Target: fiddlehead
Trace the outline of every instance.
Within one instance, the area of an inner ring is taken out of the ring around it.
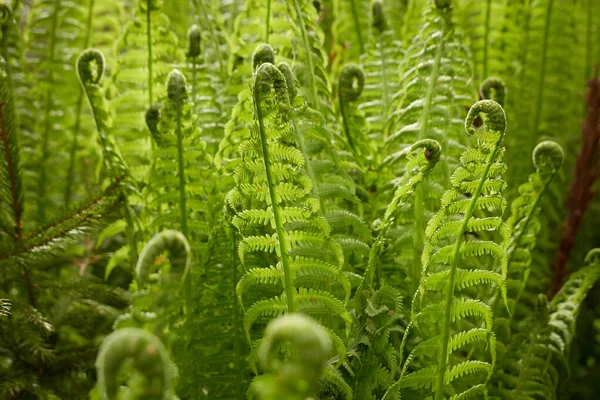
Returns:
[[[201,55],[201,31],[197,24],[193,24],[188,31],[188,49],[185,55],[189,58],[195,58]]]
[[[135,379],[131,378],[130,395],[129,399],[170,400],[172,395],[172,370],[170,358],[167,350],[158,338],[143,329],[135,328],[126,328],[115,331],[105,338],[100,348],[96,361],[96,367],[98,374],[98,384],[103,400],[116,400],[120,398],[119,393],[122,369],[127,360],[134,361],[131,365],[135,372]]]
[[[108,170],[110,171],[113,178],[120,177],[124,177],[128,175],[128,168],[117,147],[111,134],[109,134],[109,130],[112,125],[112,120],[109,113],[101,82],[105,68],[105,59],[103,54],[99,51],[95,49],[88,49],[81,53],[77,60],[76,65],[80,81],[83,87],[93,114],[97,129],[99,143],[104,155],[104,162]]]
[[[252,55],[252,62],[253,70],[256,71],[259,66],[265,63],[275,64],[275,57],[273,48],[268,44],[262,43],[257,46]]]
[[[376,28],[379,32],[383,32],[387,27],[387,22],[385,18],[384,10],[382,0],[372,0],[371,6],[372,26]]]
[[[141,253],[136,266],[136,276],[140,285],[157,282],[169,282],[174,281],[183,282],[189,271],[191,257],[190,250],[190,246],[186,238],[182,233],[171,230],[167,230],[153,236],[151,240],[145,245]],[[153,273],[156,266],[155,262],[158,256],[164,251],[168,251],[171,268],[168,274],[163,273],[159,274]]]
[[[304,399],[308,396],[314,395],[314,387],[322,374],[327,360],[332,349],[332,343],[326,330],[315,321],[301,314],[291,314],[274,319],[266,328],[264,337],[258,351],[258,358],[261,368],[268,374],[255,379],[251,386],[249,393],[251,397],[259,400],[294,399]],[[290,357],[288,361],[282,362],[278,354],[283,345]]]
[[[355,107],[351,112],[349,103],[356,101],[362,93],[365,81],[365,77],[363,69],[357,64],[351,63],[344,65],[340,73],[338,83],[338,89],[339,105],[344,127],[344,132],[349,145],[355,152],[356,150],[354,143],[354,139],[360,139],[360,137],[352,137],[355,135],[360,135],[360,124],[356,124],[357,117]],[[354,132],[350,132],[351,126],[355,127]]]
[[[283,62],[277,63],[277,67],[283,75],[285,79],[287,86],[289,98],[291,103],[295,100],[297,94],[297,90],[295,78],[294,74],[288,63]]]
[[[500,78],[494,77],[489,77],[483,81],[479,89],[481,99],[489,99],[494,100],[503,107],[506,99],[506,86],[504,82]]]
[[[465,128],[469,135],[474,135],[477,130],[484,130],[493,133],[499,134],[498,140],[501,141],[504,135],[506,128],[506,116],[504,111],[500,104],[493,100],[481,100],[471,107],[465,120]],[[476,127],[474,123],[477,119],[481,119],[483,127]]]

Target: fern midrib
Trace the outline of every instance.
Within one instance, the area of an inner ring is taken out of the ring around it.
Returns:
[[[40,223],[44,223],[46,219],[45,205],[46,201],[46,185],[47,177],[46,164],[49,150],[48,148],[50,125],[51,127],[50,115],[50,111],[52,104],[52,93],[53,73],[52,66],[55,61],[55,53],[56,37],[58,25],[58,16],[61,5],[61,0],[56,0],[53,12],[51,28],[49,40],[48,58],[50,66],[47,79],[49,84],[46,93],[44,112],[44,118],[45,124],[42,139],[42,158],[40,162],[40,176],[39,189],[38,212],[38,216]]]
[[[356,7],[356,0],[350,0],[351,4],[350,5],[353,22],[353,24],[355,31],[359,47],[360,54],[364,54],[365,51],[364,40],[362,36],[362,33],[360,21]]]
[[[387,121],[389,116],[390,108],[390,104],[388,88],[387,65],[386,52],[386,48],[384,38],[384,33],[380,31],[378,35],[379,48],[380,54],[381,67],[382,85],[381,95],[383,116],[383,121]],[[383,129],[383,140],[385,144],[387,137],[387,130]],[[385,124],[381,125],[384,126]]]
[[[539,135],[540,124],[543,107],[544,92],[547,58],[549,36],[553,6],[554,0],[549,0],[546,12],[544,30],[544,34],[542,44],[541,55],[542,55],[540,68],[538,74],[539,81],[536,96],[536,106],[534,116],[534,130],[533,135],[530,136],[533,143],[538,139]]]
[[[488,62],[489,46],[490,24],[491,16],[492,0],[487,0],[486,9],[485,21],[484,34],[484,47],[483,70],[483,74],[482,78],[484,79],[488,77]]]
[[[265,43],[269,44],[270,26],[271,6],[271,0],[267,0],[266,12],[265,21]]]
[[[338,93],[339,106],[342,119],[343,129],[345,135],[349,145],[353,153],[357,153],[351,136],[350,129],[348,123],[348,111],[342,95],[341,89],[339,95]]]
[[[272,174],[267,140],[264,125],[260,100],[260,94],[258,89],[254,87],[254,99],[256,115],[258,122],[258,127],[260,138],[266,177],[268,186],[278,242],[281,255],[281,259],[284,275],[284,282],[288,312],[289,313],[295,312],[295,289],[293,285],[290,262],[289,261],[289,245],[286,232],[283,225],[279,212],[279,206],[277,202],[275,190],[275,185]]]
[[[419,131],[417,141],[426,138],[429,126],[429,117],[435,86],[439,77],[440,63],[445,46],[448,24],[445,18],[441,16],[443,25],[439,43],[436,47],[436,51],[432,70],[429,76],[429,80],[419,124]],[[420,185],[416,190],[413,208],[414,221],[413,224],[413,253],[411,271],[411,277],[417,277],[421,268],[421,256],[424,243],[424,228],[425,224],[424,219],[423,198],[424,199],[423,189]],[[413,281],[412,285],[416,284]]]
[[[81,123],[81,117],[84,95],[83,88],[80,86],[76,109],[76,119],[73,134],[73,140],[69,156],[69,164],[67,176],[67,184],[64,197],[65,207],[69,208],[71,202],[72,192],[72,187],[74,179],[75,166],[79,132]],[[84,44],[84,49],[88,49],[91,36],[91,30],[93,18],[93,12],[95,0],[89,0],[90,2],[88,6],[88,15],[86,25]]]
[[[153,103],[153,62],[152,39],[152,28],[151,9],[151,5],[149,0],[147,1],[146,20],[147,46],[147,56],[148,78],[147,82],[148,88],[148,96],[149,100],[148,107],[150,108]]]
[[[232,250],[233,260],[232,287],[233,324],[234,333],[235,375],[235,387],[236,399],[240,399],[243,398],[242,381],[242,368],[241,361],[242,355],[240,343],[241,343],[241,337],[240,332],[242,328],[239,316],[240,310],[236,294],[236,290],[239,279],[237,270],[239,263],[237,257],[237,252],[238,242],[236,233],[232,228],[231,232],[232,236]]]
[[[455,241],[453,254],[451,259],[450,270],[447,289],[444,301],[444,319],[442,320],[443,330],[441,340],[441,348],[437,370],[436,390],[434,400],[443,400],[444,396],[445,376],[448,365],[448,348],[450,332],[450,326],[452,303],[454,292],[454,287],[457,270],[457,265],[461,247],[465,239],[465,232],[467,232],[468,224],[472,216],[475,209],[476,203],[480,196],[484,184],[488,176],[491,167],[501,146],[502,138],[501,134],[492,152],[472,198]]]

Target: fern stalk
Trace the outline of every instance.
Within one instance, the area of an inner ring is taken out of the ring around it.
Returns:
[[[537,78],[539,79],[535,102],[536,106],[534,116],[534,131],[531,137],[532,141],[537,140],[539,132],[539,125],[541,120],[543,105],[545,81],[547,59],[551,21],[554,0],[549,0],[546,12],[544,27],[544,32],[541,53],[541,63]]]
[[[79,132],[81,124],[81,116],[84,98],[85,95],[83,90],[80,86],[76,109],[76,118],[73,135],[73,140],[70,151],[69,158],[69,163],[66,187],[64,197],[65,207],[69,208],[71,202],[72,192],[72,188],[74,177],[76,157],[78,142]],[[88,48],[90,43],[93,17],[93,13],[95,0],[90,0],[88,8],[88,15],[86,25],[84,44],[84,48]]]
[[[148,94],[149,98],[148,107],[152,107],[153,101],[153,66],[152,43],[152,39],[151,0],[147,0],[146,18],[147,40],[147,52],[148,74]]]
[[[38,216],[40,223],[44,223],[46,219],[45,207],[46,197],[46,184],[47,178],[46,161],[48,157],[49,133],[51,125],[51,120],[50,115],[52,100],[52,88],[49,84],[46,94],[44,109],[44,120],[45,122],[42,139],[42,159],[40,163],[39,199],[38,202]],[[50,33],[48,48],[48,60],[50,66],[54,63],[55,53],[55,49],[58,24],[58,17],[61,6],[61,0],[56,0],[54,7],[52,18],[52,25]],[[53,82],[53,72],[51,67],[48,72],[48,76],[46,80],[49,82]]]
[[[484,36],[484,43],[483,66],[483,73],[482,77],[488,77],[488,65],[489,43],[490,26],[491,16],[492,0],[487,0],[486,9],[485,19]]]
[[[304,48],[306,56],[306,61],[308,68],[308,81],[310,88],[309,92],[311,96],[309,103],[315,107],[318,111],[320,108],[318,98],[318,93],[314,75],[314,64],[312,56],[313,52],[310,43],[306,27],[304,23],[303,16],[299,2],[301,0],[293,0],[294,9],[296,14],[297,22],[301,32],[302,40],[302,44]]]
[[[360,22],[356,5],[357,0],[349,0],[351,1],[351,5],[350,6],[355,29],[359,47],[360,53],[360,54],[364,54],[365,53],[365,49],[364,40],[362,36],[362,32],[360,28]],[[361,1],[363,0],[359,0],[359,4]]]

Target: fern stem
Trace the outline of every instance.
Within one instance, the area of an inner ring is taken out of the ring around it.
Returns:
[[[539,128],[543,107],[543,100],[547,59],[549,36],[554,0],[549,0],[548,2],[545,19],[544,32],[541,53],[541,63],[538,75],[539,81],[536,96],[536,106],[534,116],[534,130],[531,136],[532,143],[536,142],[539,135]]]
[[[413,226],[413,255],[411,269],[410,271],[412,294],[416,291],[419,281],[422,266],[421,265],[421,254],[424,244],[425,223],[423,219],[425,211],[423,206],[424,198],[423,188],[420,184],[416,189],[413,206],[413,213],[414,217]]]
[[[148,107],[150,108],[153,103],[153,67],[152,44],[152,37],[151,22],[152,24],[151,15],[151,5],[149,0],[147,6],[146,14],[146,18],[147,42],[147,54],[148,76],[148,94],[149,98]]]
[[[490,169],[497,154],[501,146],[502,138],[501,134],[489,158],[485,169],[481,177],[478,185],[472,197],[467,210],[464,216],[462,225],[456,239],[453,252],[450,263],[450,271],[447,289],[444,301],[444,318],[441,322],[443,327],[441,339],[441,349],[438,361],[436,384],[436,388],[434,400],[444,400],[444,395],[445,377],[448,364],[448,349],[450,334],[450,328],[452,304],[457,269],[457,265],[462,245],[465,239],[465,233],[467,232],[468,224],[472,216],[475,209],[476,203],[479,198]]]
[[[257,119],[266,177],[269,189],[269,192],[279,246],[284,275],[284,282],[288,312],[289,313],[295,312],[295,290],[293,283],[289,258],[289,244],[279,211],[279,207],[275,190],[275,185],[272,174],[268,147],[260,101],[260,89],[254,86],[254,100],[256,116]]]
[[[83,88],[80,87],[79,92],[76,109],[76,119],[73,134],[73,139],[69,156],[69,164],[67,176],[67,185],[65,191],[64,198],[65,208],[69,208],[72,196],[72,188],[74,177],[76,158],[78,143],[79,132],[81,125],[81,116],[84,98],[85,96]],[[84,48],[88,48],[91,36],[93,16],[93,12],[95,0],[90,0],[88,7],[88,15],[86,25],[84,44]]]
[[[357,153],[350,133],[350,128],[348,124],[348,120],[346,107],[344,103],[343,96],[339,92],[338,96],[340,111],[342,119],[343,127],[344,132],[349,145],[353,153]]]
[[[352,15],[353,23],[357,37],[358,44],[359,46],[360,54],[364,54],[365,53],[365,49],[364,40],[362,36],[362,34],[358,12],[356,8],[356,0],[351,0],[351,2],[350,6]]]
[[[307,31],[305,26],[302,12],[300,7],[299,0],[293,0],[293,3],[297,19],[297,22],[301,32],[303,46],[305,51],[306,61],[309,71],[307,74],[311,98],[309,104],[313,105],[317,111],[321,110],[318,101],[318,94],[314,74],[314,65],[312,53]]]
[[[267,9],[265,19],[265,43],[269,43],[270,26],[271,8],[271,0],[267,0]]]
[[[380,54],[382,77],[382,92],[381,90],[382,101],[383,121],[387,121],[389,116],[390,106],[390,102],[388,88],[387,65],[386,53],[385,51],[386,49],[383,37],[383,32],[378,32],[378,38]],[[383,142],[385,143],[387,136],[387,130],[383,128]],[[385,127],[385,124],[381,125]]]
[[[232,241],[233,267],[232,281],[233,317],[234,343],[235,361],[235,391],[236,395],[235,398],[243,399],[242,376],[242,366],[241,362],[242,356],[240,328],[241,324],[240,317],[240,311],[236,293],[236,288],[239,280],[238,273],[238,269],[239,262],[237,254],[238,242],[236,232],[232,229],[232,235],[233,239]]]
[[[484,44],[483,67],[483,74],[482,78],[488,78],[488,69],[489,47],[489,42],[490,26],[491,16],[492,0],[487,0],[485,20],[484,37]]]
[[[46,218],[45,206],[46,200],[46,193],[47,173],[46,164],[48,156],[49,136],[51,124],[50,118],[50,114],[52,103],[52,93],[53,71],[50,67],[48,71],[47,82],[49,83],[46,95],[44,109],[44,121],[45,121],[42,139],[42,158],[40,164],[39,198],[38,201],[38,216],[40,223],[44,223]],[[51,30],[49,38],[48,52],[49,66],[55,63],[55,54],[56,38],[58,27],[58,17],[61,7],[61,0],[56,0],[53,12]]]

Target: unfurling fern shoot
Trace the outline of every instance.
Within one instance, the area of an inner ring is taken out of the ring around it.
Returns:
[[[258,284],[283,285],[283,296],[255,302],[246,312],[244,323],[247,336],[256,319],[260,317],[271,317],[294,311],[320,312],[329,308],[331,313],[339,315],[347,324],[351,323],[349,315],[339,298],[348,299],[350,290],[350,285],[346,276],[341,273],[340,267],[343,263],[343,254],[339,245],[329,236],[331,229],[326,221],[319,214],[319,201],[312,197],[312,182],[303,170],[305,160],[301,151],[294,146],[294,125],[291,121],[291,109],[285,75],[276,67],[268,62],[261,65],[254,74],[253,95],[255,114],[250,129],[250,137],[240,143],[239,150],[241,158],[234,175],[236,186],[226,197],[226,202],[235,214],[232,222],[242,236],[239,251],[240,261],[249,268],[238,284],[237,291],[240,298],[253,286]],[[330,285],[337,288],[336,296],[327,290],[315,289],[315,285],[325,289]],[[253,255],[258,251],[266,256],[263,262]],[[304,287],[303,281],[311,281],[311,286]],[[336,261],[334,266],[329,261],[333,256]]]
[[[172,385],[173,373],[170,358],[167,350],[158,338],[143,329],[135,328],[124,328],[116,331],[104,339],[96,360],[96,366],[98,374],[98,384],[103,400],[116,400],[121,398],[119,394],[120,383],[124,372],[124,364],[129,360],[134,361],[131,365],[136,373],[128,380],[131,384],[128,398],[135,400],[170,400],[172,395]],[[130,377],[131,371],[126,372]]]
[[[76,65],[79,79],[87,97],[95,122],[99,144],[102,150],[104,166],[108,170],[110,178],[114,180],[124,181],[121,191],[123,197],[127,198],[128,192],[136,191],[135,183],[131,177],[128,166],[123,158],[113,137],[109,132],[112,125],[112,121],[108,108],[101,82],[106,65],[104,55],[97,49],[87,49],[78,57]],[[125,218],[127,226],[129,261],[132,269],[137,258],[136,231],[140,230],[138,219],[134,210],[126,200],[125,205]]]
[[[332,347],[332,343],[326,330],[315,321],[301,314],[289,314],[274,320],[267,326],[264,337],[258,350],[258,359],[262,369],[269,374],[256,378],[250,387],[249,394],[249,399],[266,400],[302,400],[314,395],[315,391],[314,387],[322,373]],[[279,351],[283,345],[291,359],[285,362],[280,361]]]
[[[349,145],[353,151],[357,150],[354,143],[355,139],[361,139],[352,137],[357,130],[354,121],[350,120],[355,114],[350,112],[351,103],[358,99],[363,89],[365,81],[364,71],[355,63],[345,64],[340,73],[338,85],[339,108],[342,117],[344,132]],[[355,129],[350,130],[353,125]],[[362,133],[359,130],[358,134]]]
[[[501,217],[506,204],[501,192],[506,187],[501,175],[507,170],[502,160],[504,150],[502,143],[506,127],[506,118],[503,108],[493,100],[482,100],[472,106],[465,122],[466,131],[474,137],[475,147],[464,152],[461,158],[461,164],[451,177],[451,188],[442,195],[440,211],[429,221],[426,231],[426,240],[422,257],[423,271],[418,289],[413,300],[410,325],[419,329],[423,340],[412,349],[405,361],[399,381],[387,393],[394,394],[400,388],[433,390],[435,400],[443,400],[446,393],[453,392],[464,396],[482,394],[495,362],[495,339],[492,332],[492,310],[480,297],[475,287],[481,284],[495,284],[505,299],[506,253],[510,233]],[[474,347],[466,358],[456,351],[468,344]],[[419,361],[417,370],[405,375],[415,359]],[[483,123],[480,128],[474,128],[475,119]],[[465,376],[475,376],[465,383]],[[408,334],[402,340],[405,345]]]
[[[541,201],[553,179],[561,167],[565,155],[560,145],[552,141],[545,141],[538,144],[533,152],[533,163],[536,169],[535,173],[530,175],[529,181],[519,187],[520,196],[511,203],[511,215],[507,223],[513,232],[507,252],[507,263],[508,267],[507,282],[509,309],[513,317],[523,291],[528,281],[532,259],[531,253],[537,242],[537,236],[542,228],[539,219],[541,207]]]

